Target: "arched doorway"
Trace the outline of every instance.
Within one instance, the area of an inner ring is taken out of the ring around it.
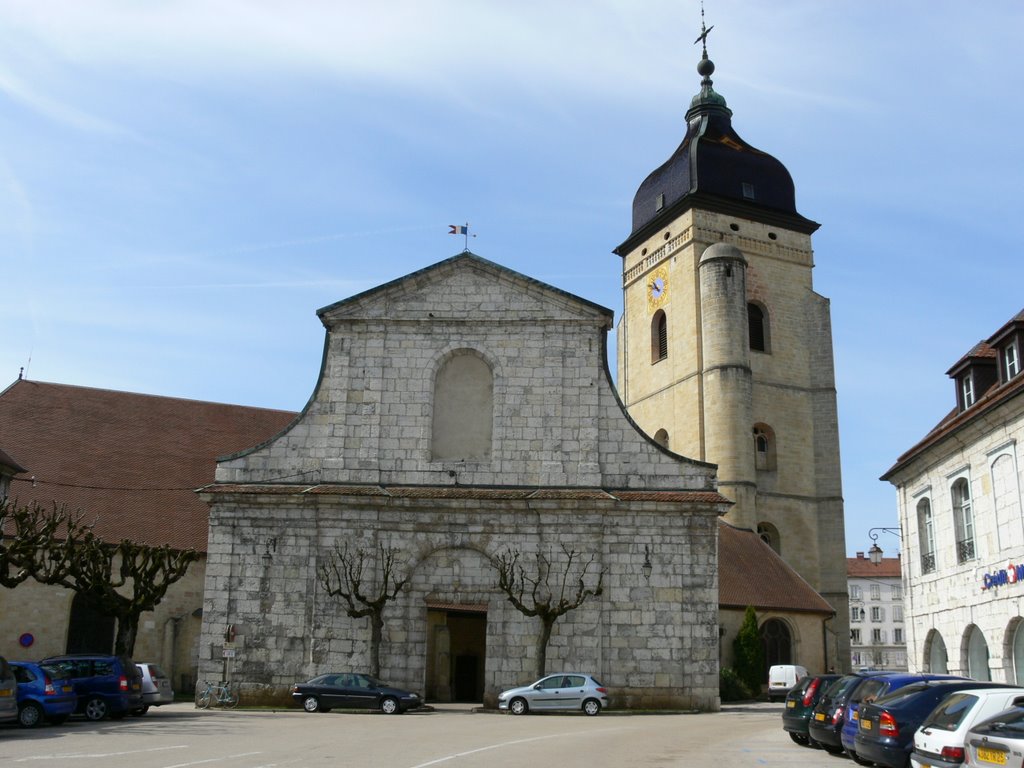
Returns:
[[[991,681],[991,674],[989,664],[989,652],[987,643],[982,632],[975,624],[968,629],[966,640],[966,666],[968,676],[981,681]]]
[[[933,629],[926,642],[925,654],[927,666],[925,671],[936,674],[948,674],[948,661],[946,647],[941,635]]]
[[[97,612],[80,593],[76,593],[72,601],[66,648],[66,653],[95,653],[112,654],[114,643],[115,619]]]
[[[1013,666],[1013,678],[1018,686],[1024,684],[1024,622],[1019,617],[1015,619],[1012,631],[1012,639],[1010,645],[1010,656]]]
[[[759,631],[764,651],[765,666],[764,671],[764,679],[768,680],[768,671],[771,666],[783,664],[792,664],[792,636],[789,628],[785,622],[779,619],[769,619],[763,623]]]

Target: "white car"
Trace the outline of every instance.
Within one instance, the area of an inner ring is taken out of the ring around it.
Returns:
[[[1024,706],[1024,687],[1004,687],[998,688],[966,690],[949,694],[930,714],[914,734],[914,748],[910,758],[913,768],[962,768],[966,753],[965,743],[968,731],[977,724],[1011,707]]]
[[[143,707],[135,712],[139,715],[144,715],[150,706],[158,706],[173,702],[174,696],[170,680],[157,664],[144,662],[136,664],[142,676]]]
[[[573,672],[564,672],[546,676],[530,685],[503,691],[498,695],[498,708],[516,715],[521,715],[530,711],[579,710],[590,716],[597,715],[608,706],[607,689],[592,676]]]

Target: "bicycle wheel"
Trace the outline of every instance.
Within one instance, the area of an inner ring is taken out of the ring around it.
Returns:
[[[197,684],[195,700],[195,707],[205,709],[209,708],[211,700],[211,687],[209,683],[202,683]]]
[[[225,687],[223,693],[224,697],[222,701],[224,707],[229,708],[233,708],[237,706],[240,698],[238,692],[232,687]]]

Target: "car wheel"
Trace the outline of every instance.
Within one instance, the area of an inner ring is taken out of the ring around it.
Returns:
[[[512,715],[520,715],[525,714],[528,710],[528,706],[525,700],[521,698],[514,698],[509,705],[509,710]]]
[[[582,708],[584,713],[589,716],[593,716],[598,715],[601,711],[601,703],[594,699],[587,699],[583,704]]]
[[[107,704],[102,698],[94,697],[87,701],[84,709],[84,713],[88,720],[93,721],[99,721],[105,719],[109,714],[109,709]]]
[[[382,701],[380,706],[381,710],[384,714],[396,714],[400,712],[397,700],[392,697],[385,697]]]
[[[790,739],[797,744],[804,746],[809,746],[809,740],[807,736],[793,732],[789,732]]]
[[[141,717],[146,715],[149,709],[149,705],[144,705],[132,713],[134,716]]]
[[[20,726],[28,728],[35,727],[41,724],[44,716],[44,712],[39,704],[31,701],[23,703],[19,709],[18,719]]]
[[[849,756],[856,764],[864,766],[872,766],[874,761],[866,760],[858,756],[856,752],[848,750],[846,750]]]
[[[303,699],[303,707],[305,711],[311,713],[316,712],[320,709],[317,697],[313,696],[308,696]]]

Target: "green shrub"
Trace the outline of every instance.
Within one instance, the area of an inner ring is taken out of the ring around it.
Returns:
[[[730,702],[748,700],[753,697],[750,691],[732,668],[724,668],[720,670],[720,698],[722,702]]]
[[[754,696],[759,695],[764,673],[764,651],[758,629],[756,613],[752,606],[747,606],[743,623],[733,642],[734,660],[734,668],[739,678]]]

